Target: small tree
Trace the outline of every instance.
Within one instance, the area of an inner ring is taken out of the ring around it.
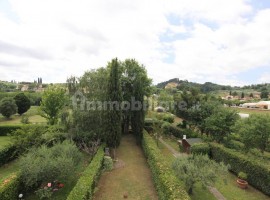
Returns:
[[[245,96],[244,92],[241,93],[241,98],[243,99]]]
[[[17,94],[14,98],[14,99],[18,108],[18,114],[22,115],[24,113],[28,111],[31,106],[30,101],[30,100],[26,95],[25,97],[24,93],[21,93]]]
[[[40,108],[42,112],[42,114],[40,114],[48,120],[48,124],[53,125],[57,123],[60,112],[64,107],[67,101],[65,93],[65,91],[63,88],[55,87],[49,87],[44,93],[42,97],[42,100]]]
[[[239,117],[239,115],[235,112],[237,111],[227,109],[225,108],[218,108],[220,109],[216,109],[214,113],[209,117],[205,119],[205,129],[207,133],[211,133],[210,134],[217,142],[221,142],[223,141],[225,136],[228,136],[232,131],[234,124],[235,126],[236,121]]]
[[[6,97],[2,99],[0,103],[0,113],[7,118],[11,118],[9,117],[17,112],[17,106],[13,98],[7,97]]]
[[[245,146],[245,150],[247,151],[252,148],[256,148],[260,149],[261,152],[264,153],[270,138],[270,115],[251,114],[249,118],[244,119],[240,120],[239,121],[235,126],[235,130],[240,134],[242,142],[243,142]]]
[[[228,168],[223,164],[216,163],[215,161],[209,159],[207,155],[203,155],[200,154],[187,157],[180,157],[175,160],[172,167],[176,173],[177,177],[182,181],[184,182],[186,189],[189,194],[192,194],[194,186],[196,183],[200,183],[205,187],[213,185],[217,178],[221,173],[225,174]]]

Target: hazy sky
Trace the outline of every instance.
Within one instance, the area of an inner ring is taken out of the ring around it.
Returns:
[[[106,65],[108,61],[115,57],[121,59],[134,58],[146,66],[149,75],[155,83],[173,78],[185,79],[202,83],[208,81],[224,84],[239,85],[266,82],[270,82],[270,0],[145,0],[0,0],[0,80],[32,81],[42,76],[44,82],[65,82],[66,78],[71,75],[81,76],[84,71]]]

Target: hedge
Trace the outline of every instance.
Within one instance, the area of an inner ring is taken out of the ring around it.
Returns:
[[[0,136],[6,136],[16,130],[22,127],[24,125],[1,125],[0,128]]]
[[[182,138],[184,134],[183,135],[183,131],[179,128],[175,127],[176,126],[169,124],[171,123],[164,123],[162,126],[163,129],[163,133],[166,135],[172,135],[178,138]]]
[[[1,166],[12,160],[16,158],[17,154],[16,156],[15,150],[16,152],[16,147],[14,145],[10,145],[6,147],[5,147],[2,149],[0,149],[0,166]]]
[[[245,172],[248,176],[248,182],[256,188],[268,195],[270,195],[270,166],[265,163],[251,158],[244,154],[231,149],[229,149],[219,144],[214,143],[210,143],[211,153],[211,157],[218,162],[224,162],[225,164],[229,164],[231,167],[231,171],[233,171],[237,175],[240,171]]]
[[[201,154],[210,155],[210,148],[209,144],[205,143],[198,143],[191,146],[191,153],[194,154]]]
[[[170,165],[166,160],[157,147],[155,142],[151,136],[145,131],[144,132],[143,137],[143,141],[142,143],[144,152],[147,158],[148,163],[152,172],[152,174],[155,186],[156,189],[160,200],[189,200],[190,198],[186,191],[185,190],[183,185],[180,181],[175,175]]]
[[[81,200],[92,199],[94,191],[95,186],[101,173],[104,156],[104,145],[100,146],[96,154],[93,158],[91,162],[83,173],[79,180],[68,196],[67,200]]]
[[[14,200],[18,199],[20,183],[19,180],[19,176],[15,174],[12,174],[9,178],[5,179],[1,184],[0,182],[0,199],[3,200]]]

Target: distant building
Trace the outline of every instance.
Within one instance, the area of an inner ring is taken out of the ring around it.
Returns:
[[[248,108],[259,109],[265,109],[270,110],[270,101],[259,101],[261,102],[253,103],[245,103],[241,106],[244,108]]]
[[[183,149],[185,153],[190,154],[191,152],[191,148],[194,144],[203,143],[203,140],[200,138],[191,138],[187,139],[186,136],[187,135],[184,135],[182,140],[178,140],[179,145],[182,145]]]
[[[27,91],[28,91],[29,87],[29,85],[23,85],[21,89],[22,92]]]

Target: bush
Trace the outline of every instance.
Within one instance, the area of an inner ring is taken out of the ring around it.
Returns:
[[[68,141],[64,141],[63,143],[56,143],[53,147],[49,148],[45,146],[40,146],[42,147],[32,149],[25,155],[20,159],[21,178],[24,185],[28,188],[35,188],[40,186],[41,184],[46,183],[53,182],[54,180],[58,180],[64,182],[71,174],[75,169],[80,160],[82,155],[74,144]]]
[[[10,161],[11,161],[17,157],[16,150],[16,146],[12,145],[9,145],[2,149],[0,149],[0,166],[4,165],[5,164]]]
[[[239,151],[244,150],[244,144],[241,142],[234,140],[231,140],[224,142],[225,147],[232,149],[239,150]]]
[[[168,123],[164,123],[162,126],[163,130],[163,134],[168,135],[172,135],[178,138],[182,138],[183,136],[183,131],[180,129]]]
[[[255,159],[253,159],[244,154],[231,149],[225,148],[224,146],[214,143],[210,143],[211,153],[212,158],[218,162],[224,162],[225,164],[229,164],[231,167],[231,171],[232,171],[236,174],[237,174],[242,171],[246,172],[248,177],[247,180],[249,183],[261,191],[268,195],[270,195],[270,167],[264,162],[259,161]]]
[[[27,96],[26,97],[24,93],[18,93],[14,98],[15,101],[18,109],[18,114],[20,114],[21,115],[29,110],[31,106],[30,100]]]
[[[7,118],[10,118],[11,115],[16,114],[17,110],[17,106],[14,99],[9,97],[7,97],[3,98],[0,102],[0,113]]]
[[[239,172],[238,174],[238,178],[243,180],[247,180],[247,174],[243,172]]]
[[[4,182],[0,184],[0,199],[3,200],[14,200],[18,199],[19,191],[20,182],[19,181],[19,176],[15,174],[12,174],[11,176],[3,181]]]
[[[29,124],[30,122],[29,121],[29,117],[27,115],[23,115],[21,119],[21,123],[24,124]]]
[[[23,126],[21,125],[1,125],[0,128],[0,136],[7,136],[7,135],[12,133],[13,131],[17,131],[16,130],[21,128]]]
[[[104,146],[102,145],[98,150],[96,154],[89,165],[83,173],[76,185],[72,190],[69,195],[67,199],[68,200],[79,200],[92,199],[93,194],[94,192],[94,188],[97,182],[101,172],[104,155]]]
[[[170,165],[166,160],[157,147],[156,144],[155,140],[148,134],[144,131],[143,138],[143,144],[142,142],[144,152],[146,156],[151,169],[154,181],[155,187],[157,191],[159,198],[159,199],[164,200],[173,200],[171,199],[178,200],[176,199],[186,200],[190,199],[184,188],[183,183],[178,180],[173,171]]]
[[[191,153],[194,154],[199,154],[210,155],[210,148],[209,144],[205,143],[198,143],[191,146]]]
[[[162,120],[166,122],[173,123],[174,121],[174,116],[170,114],[165,114],[167,115],[164,115]]]
[[[113,168],[113,161],[111,157],[109,156],[104,156],[104,160],[103,167],[105,171],[111,171]]]

